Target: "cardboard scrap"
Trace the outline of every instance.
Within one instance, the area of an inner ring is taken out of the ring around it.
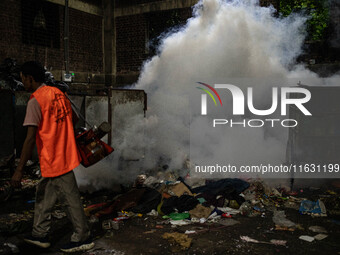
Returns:
[[[210,207],[206,207],[200,204],[198,204],[195,208],[189,211],[191,218],[208,218],[212,210]]]
[[[186,249],[190,248],[191,242],[192,242],[192,238],[190,238],[185,234],[180,233],[176,232],[172,232],[174,233],[164,233],[162,236],[162,238],[178,244],[180,245],[182,250],[186,250]]]
[[[328,235],[322,234],[316,234],[318,235],[314,236],[315,240],[316,240],[320,241],[328,237]]]
[[[179,197],[185,194],[188,195],[193,195],[190,190],[189,190],[187,186],[186,186],[181,182],[174,184],[169,184],[167,187],[167,193],[171,195],[172,196],[177,196]]]

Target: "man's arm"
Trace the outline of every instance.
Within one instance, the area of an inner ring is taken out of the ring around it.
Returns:
[[[20,187],[21,185],[21,181],[23,174],[24,168],[27,162],[31,157],[32,152],[34,148],[36,136],[37,127],[35,126],[28,126],[27,135],[23,145],[19,163],[12,177],[11,181],[11,185],[14,187]]]

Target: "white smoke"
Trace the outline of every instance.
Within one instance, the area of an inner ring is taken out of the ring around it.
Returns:
[[[195,125],[200,117],[191,113],[190,102],[197,99],[196,82],[201,81],[210,84],[235,82],[244,92],[248,86],[254,87],[254,101],[257,109],[264,109],[271,104],[271,91],[273,86],[295,86],[298,81],[310,85],[335,84],[339,82],[339,77],[321,80],[317,75],[307,70],[302,65],[295,65],[295,60],[300,53],[305,36],[305,18],[297,15],[281,18],[274,17],[275,10],[271,7],[260,7],[257,1],[245,0],[224,1],[220,0],[202,0],[193,8],[193,15],[181,30],[166,34],[160,44],[157,55],[144,63],[141,74],[134,88],[145,90],[148,96],[148,107],[146,120],[138,120],[126,128],[126,134],[136,136],[136,144],[126,144],[116,148],[116,154],[123,150],[133,153],[142,149],[145,153],[142,169],[146,170],[154,167],[162,160],[172,169],[183,169],[183,164],[190,156],[202,159],[227,160],[232,164],[257,164],[269,162],[278,164],[284,162],[287,138],[286,129],[273,129],[225,128],[215,129],[213,135],[200,131],[211,129],[211,123]],[[138,173],[137,169],[124,169],[124,174],[119,177],[134,178]],[[213,142],[203,147],[199,140],[190,140],[190,136],[196,138],[201,135]],[[146,132],[138,132],[144,128]]]
[[[240,78],[246,78],[244,84],[236,84],[242,88],[253,85],[255,92],[255,101],[265,105],[271,102],[265,98],[271,95],[271,89],[275,81],[279,80],[283,82],[288,79],[290,74],[288,67],[293,64],[300,51],[304,36],[304,18],[296,16],[280,19],[274,17],[274,8],[261,8],[256,1],[231,1],[204,0],[195,6],[193,18],[189,20],[183,29],[164,38],[159,50],[159,54],[145,64],[136,88],[147,91],[150,108],[147,113],[157,117],[159,124],[150,132],[154,140],[157,136],[157,143],[152,145],[150,154],[145,157],[156,159],[165,155],[171,159],[170,166],[176,168],[181,168],[184,160],[188,155],[189,138],[188,133],[189,124],[194,128],[196,119],[189,120],[188,107],[188,100],[192,97],[196,81],[202,81],[212,84],[220,82],[229,83]],[[212,156],[216,159],[228,157],[231,163],[254,163],[265,158],[271,161],[280,162],[284,161],[285,137],[266,136],[263,129],[247,130],[234,128],[220,130],[220,135],[212,134],[210,138],[217,140],[211,143],[212,147],[204,148],[192,145],[198,141],[191,141],[191,154],[203,158]],[[254,77],[257,84],[249,84]],[[201,125],[198,130],[209,130]],[[195,128],[190,131],[195,133]],[[288,85],[282,83],[277,85]]]

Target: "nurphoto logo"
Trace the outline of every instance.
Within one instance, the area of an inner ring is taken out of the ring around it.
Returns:
[[[247,105],[249,112],[257,116],[268,116],[272,114],[277,110],[279,103],[279,98],[280,100],[281,116],[287,116],[287,105],[293,105],[302,112],[305,116],[312,116],[311,112],[303,105],[311,100],[311,92],[305,88],[295,87],[281,87],[279,92],[279,88],[275,87],[272,88],[272,103],[269,109],[257,109],[254,107],[253,92],[253,87],[247,87]],[[206,93],[201,95],[201,115],[208,115],[207,98],[207,94],[211,97],[216,107],[218,105],[214,95],[217,97],[222,108],[223,107],[222,100],[216,89],[226,89],[226,92],[230,92],[232,96],[232,110],[233,116],[240,116],[245,115],[245,96],[242,90],[238,86],[230,84],[215,84],[214,87],[208,84],[201,82],[197,82],[207,88],[196,87]],[[266,124],[268,124],[272,127],[274,127],[276,123],[280,123],[284,127],[294,127],[298,125],[298,121],[294,119],[266,119],[261,118],[257,119],[245,119],[236,121],[232,119],[213,119],[213,127],[220,125],[230,125],[230,127],[238,126],[249,127],[262,127]],[[295,98],[289,98],[290,94],[300,95]]]

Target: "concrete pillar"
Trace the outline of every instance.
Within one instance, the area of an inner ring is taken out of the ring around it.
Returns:
[[[114,1],[110,0],[103,0],[103,45],[104,62],[105,84],[107,86],[115,86],[116,66],[116,37],[115,28],[114,5]]]

